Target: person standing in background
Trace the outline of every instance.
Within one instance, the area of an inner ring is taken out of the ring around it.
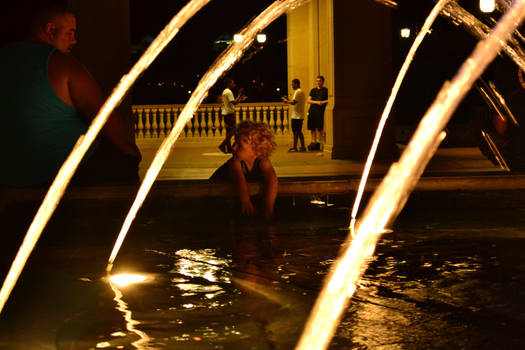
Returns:
[[[243,101],[247,98],[244,94],[244,90],[241,88],[237,97],[235,98],[232,90],[236,87],[234,80],[230,78],[225,78],[225,88],[222,93],[222,103],[221,114],[223,118],[226,130],[225,138],[221,144],[217,147],[224,153],[232,153],[231,139],[233,135],[236,124],[235,109],[236,104]]]
[[[328,103],[328,89],[323,86],[325,80],[323,76],[319,75],[316,79],[316,87],[311,90],[307,102],[310,106],[308,114],[308,119],[307,126],[311,133],[312,140],[308,147],[309,150],[320,150],[320,140],[323,135],[324,125],[324,113],[326,106]]]
[[[300,86],[300,79],[292,79],[292,88],[294,92],[292,99],[290,101],[287,97],[283,97],[283,102],[293,105],[293,108],[291,118],[291,123],[293,134],[293,147],[287,152],[304,152],[306,151],[302,129],[304,117],[305,103],[305,95]],[[297,148],[298,139],[300,142],[301,146],[299,150]]]

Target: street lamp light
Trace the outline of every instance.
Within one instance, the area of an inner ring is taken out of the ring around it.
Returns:
[[[241,42],[242,40],[242,35],[240,34],[235,34],[234,37],[234,41],[237,42]]]
[[[495,7],[495,1],[493,0],[480,0],[479,3],[480,9],[482,12],[489,13],[494,11]]]
[[[262,43],[266,42],[267,36],[266,38],[266,34],[260,33],[262,34],[257,34],[256,38],[257,40],[257,42]]]

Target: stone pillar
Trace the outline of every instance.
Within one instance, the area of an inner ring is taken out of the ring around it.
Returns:
[[[330,154],[332,158],[366,160],[378,122],[392,86],[392,50],[391,27],[391,9],[385,6],[370,0],[313,0],[313,1],[287,14],[288,36],[288,75],[290,80],[296,77],[302,80],[302,87],[307,95],[315,83],[315,76],[319,74],[325,76],[325,85],[329,91],[329,103],[325,112],[325,127],[327,138],[324,150]],[[397,154],[393,124],[391,121],[385,129],[385,133],[377,157],[389,157]]]
[[[391,9],[376,2],[365,0],[353,1],[335,0],[334,5],[334,63],[336,74],[335,82],[334,131],[334,148],[332,154],[332,158],[366,159],[380,118],[392,86],[392,36]],[[397,155],[393,117],[391,116],[384,132],[377,156],[381,158],[391,157]]]
[[[73,55],[89,70],[108,97],[118,83],[122,76],[130,70],[130,11],[129,0],[114,0],[110,1],[104,0],[68,0],[69,9],[77,16],[77,44],[73,50]],[[132,115],[130,98],[126,98],[117,110],[128,122],[130,139],[134,137],[134,119]]]
[[[331,153],[333,144],[332,112],[334,105],[333,94],[334,90],[333,39],[333,0],[312,0],[312,1],[294,10],[287,13],[287,37],[288,73],[289,87],[292,79],[297,78],[301,81],[301,87],[308,98],[310,90],[315,86],[316,76],[321,75],[325,76],[325,85],[329,92],[329,102],[325,111],[325,130],[327,134],[324,148],[325,152]],[[306,128],[306,117],[303,129],[305,136],[305,143],[309,143],[310,135]],[[306,111],[310,108],[307,103]],[[292,94],[291,87],[288,94]]]

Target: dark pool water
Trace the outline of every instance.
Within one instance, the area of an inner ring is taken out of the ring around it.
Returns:
[[[308,198],[279,198],[277,221],[271,225],[237,218],[232,212],[234,205],[231,200],[210,199],[190,200],[154,199],[148,201],[133,225],[115,264],[114,273],[139,273],[148,277],[146,282],[126,287],[112,288],[104,276],[105,266],[128,205],[120,201],[73,201],[61,205],[46,230],[0,318],[0,349],[293,349],[324,278],[345,238],[351,198],[330,198],[333,206],[325,207],[311,204]],[[331,344],[330,349],[505,349],[524,347],[525,335],[525,191],[501,192],[453,192],[415,193],[394,225],[392,233],[383,236]],[[28,213],[36,208],[31,204],[18,204],[2,210],[2,276],[6,270],[27,227]]]

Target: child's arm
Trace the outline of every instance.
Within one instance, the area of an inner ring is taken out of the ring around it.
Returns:
[[[241,213],[248,215],[255,215],[257,212],[255,208],[251,202],[248,191],[248,186],[244,175],[242,169],[240,161],[234,157],[230,162],[230,174],[239,196],[241,204]]]
[[[274,212],[274,205],[278,190],[278,180],[274,169],[269,159],[261,159],[260,168],[262,173],[264,177],[265,195],[265,208],[264,217],[266,221],[272,219]]]

